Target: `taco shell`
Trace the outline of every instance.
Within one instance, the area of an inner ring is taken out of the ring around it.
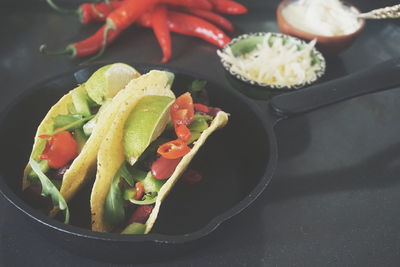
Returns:
[[[61,194],[67,203],[75,194],[94,174],[97,158],[97,153],[101,143],[103,140],[123,99],[129,92],[122,88],[113,99],[102,106],[96,116],[96,125],[93,131],[77,157],[73,160],[69,169],[65,172],[60,190]],[[48,134],[53,130],[53,118],[61,114],[68,114],[68,107],[73,104],[72,97],[73,91],[82,89],[83,84],[72,90],[61,98],[48,112],[38,128],[34,139],[34,143],[31,155],[33,159],[38,160],[45,147],[45,141],[38,136]],[[28,163],[24,171],[22,186],[22,191],[30,185],[28,175],[32,169]],[[58,211],[58,207],[54,207],[49,216],[55,216]],[[133,76],[133,80],[141,75],[136,71]]]
[[[112,229],[106,223],[104,219],[104,205],[115,174],[126,159],[124,154],[123,137],[124,125],[131,112],[140,100],[139,93],[135,93],[134,95],[126,99],[116,115],[111,127],[100,148],[98,155],[96,180],[91,195],[92,225],[92,230],[100,232],[110,232]],[[225,126],[228,121],[228,114],[222,111],[219,111],[211,124],[201,135],[194,145],[190,152],[183,157],[172,175],[161,188],[158,194],[154,207],[145,224],[146,227],[145,232],[146,234],[150,232],[157,218],[161,204],[181,175],[185,170],[194,156],[210,135],[214,131]],[[145,76],[150,75],[153,71],[130,82],[129,86],[135,87],[135,90],[142,90],[144,95],[157,95],[174,96],[171,90],[165,86],[165,78],[151,79],[152,86],[148,85]],[[152,93],[147,90],[153,88]]]
[[[125,159],[123,143],[123,135],[124,125],[130,113],[140,101],[143,96],[150,95],[169,96],[167,97],[176,98],[170,89],[173,79],[173,74],[169,72],[154,70],[130,82],[126,88],[123,97],[121,96],[122,101],[119,104],[120,107],[113,120],[108,132],[99,149],[97,163],[97,170],[96,179],[92,190],[90,202],[91,206],[92,226],[92,230],[102,232],[108,232],[111,230],[105,223],[103,219],[104,212],[103,208],[113,177]]]

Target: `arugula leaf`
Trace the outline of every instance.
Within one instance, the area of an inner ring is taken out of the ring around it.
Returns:
[[[64,212],[65,218],[64,223],[68,224],[70,215],[69,213],[69,209],[65,200],[57,188],[50,180],[42,171],[39,164],[34,160],[30,157],[29,163],[33,171],[37,174],[42,186],[42,190],[41,194],[44,196],[50,196],[52,200],[52,202],[54,206],[58,206],[60,210],[64,210]]]
[[[81,125],[85,122],[90,120],[96,116],[94,115],[83,118],[84,117],[80,118],[82,119],[76,120],[59,128],[54,131],[53,132],[51,135],[54,135],[63,131],[67,130],[71,130],[76,128],[81,127]]]
[[[129,199],[130,202],[134,204],[141,205],[147,205],[155,203],[157,198],[157,194],[146,194],[145,196],[144,194],[144,199],[142,200]]]
[[[54,126],[55,129],[64,127],[72,123],[79,121],[82,123],[80,124],[74,125],[74,128],[78,128],[82,126],[83,122],[82,121],[83,117],[82,115],[74,114],[76,115],[68,114],[60,114],[53,118]]]
[[[111,226],[116,226],[121,223],[122,223],[125,218],[125,212],[123,195],[119,186],[120,179],[122,175],[121,173],[125,173],[124,167],[124,163],[117,172],[113,178],[111,186],[106,198],[104,206],[104,218],[107,224]]]
[[[197,98],[200,93],[205,87],[207,83],[207,81],[203,80],[194,80],[191,85],[188,91],[190,92],[193,98],[193,99],[197,99]]]
[[[207,82],[206,80],[194,80],[191,85],[189,89],[190,94],[191,93],[195,93],[199,92],[206,86]]]
[[[147,174],[147,173],[142,171],[135,168],[128,168],[126,163],[123,163],[120,168],[119,170],[120,174],[129,186],[134,186],[136,181],[137,182],[144,180]]]

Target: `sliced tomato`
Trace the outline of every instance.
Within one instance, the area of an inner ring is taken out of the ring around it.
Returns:
[[[142,182],[137,182],[135,185],[136,193],[134,197],[135,200],[141,200],[144,194],[144,186]]]
[[[128,222],[128,224],[130,224],[136,222],[141,223],[145,223],[145,222],[150,214],[151,214],[153,207],[154,206],[148,205],[141,205],[139,206],[138,206],[131,216]]]
[[[190,152],[191,148],[183,141],[179,139],[165,143],[158,148],[157,153],[164,157],[165,158],[170,159],[174,159],[183,157],[185,155]]]
[[[162,180],[167,179],[172,175],[180,161],[181,161],[181,158],[173,159],[167,159],[161,156],[156,160],[153,163],[151,167],[151,173],[153,177],[159,180]]]
[[[205,105],[201,104],[194,104],[195,109],[200,112],[206,113],[206,115],[209,111],[209,107]]]
[[[170,114],[174,125],[188,125],[193,121],[194,115],[194,109],[193,100],[189,92],[187,92],[177,98],[170,108]]]
[[[192,135],[189,129],[186,125],[175,125],[175,132],[178,138],[182,140],[184,142],[186,142],[190,140]]]
[[[69,131],[63,131],[50,137],[46,136],[42,137],[48,139],[46,143],[46,147],[42,154],[40,158],[42,160],[47,160],[49,167],[57,169],[64,166],[78,155],[78,148],[77,144],[72,135]]]

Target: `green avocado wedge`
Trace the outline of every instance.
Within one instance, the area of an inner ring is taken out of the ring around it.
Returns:
[[[84,86],[91,100],[92,100],[98,104],[101,105],[108,99],[112,98],[123,88],[128,84],[128,82],[134,78],[136,78],[140,75],[135,69],[128,65],[123,63],[116,63],[107,65],[100,68],[92,74],[92,75],[86,82]]]
[[[145,150],[151,142],[155,140],[164,130],[169,120],[169,108],[175,99],[165,96],[149,95],[143,97],[132,111],[125,123],[123,137],[123,141],[125,156],[128,161],[132,166]]]
[[[86,91],[83,86],[79,86],[79,87],[72,91],[72,101],[75,109],[77,113],[85,117],[87,117],[91,115],[90,109],[88,101],[89,99]]]

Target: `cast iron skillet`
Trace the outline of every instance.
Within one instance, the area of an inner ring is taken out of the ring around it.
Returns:
[[[85,226],[90,223],[88,213],[82,212],[84,203],[88,203],[89,184],[70,204],[73,225],[66,225],[43,215],[29,207],[21,198],[20,187],[22,171],[28,159],[35,130],[38,124],[52,104],[76,84],[72,73],[65,74],[39,84],[24,93],[3,113],[0,122],[0,147],[4,150],[0,154],[0,188],[2,193],[9,201],[30,218],[41,232],[59,244],[78,254],[104,260],[138,262],[159,260],[195,248],[200,249],[204,242],[208,242],[209,235],[219,224],[238,213],[254,201],[265,188],[271,179],[277,162],[278,154],[276,140],[273,128],[279,120],[357,96],[391,88],[400,85],[400,59],[393,59],[360,72],[329,82],[291,93],[276,96],[268,104],[270,108],[265,115],[234,90],[225,88],[210,82],[208,88],[213,106],[218,106],[231,114],[230,121],[226,128],[217,132],[211,137],[193,162],[192,167],[201,170],[206,178],[194,188],[179,182],[162,207],[157,223],[151,234],[142,236],[96,233],[76,226]],[[170,70],[176,74],[175,87],[177,95],[184,90],[197,75],[186,74],[179,70]],[[84,81],[98,66],[91,66],[74,73],[78,82]],[[130,64],[142,72],[157,67],[135,64]]]

